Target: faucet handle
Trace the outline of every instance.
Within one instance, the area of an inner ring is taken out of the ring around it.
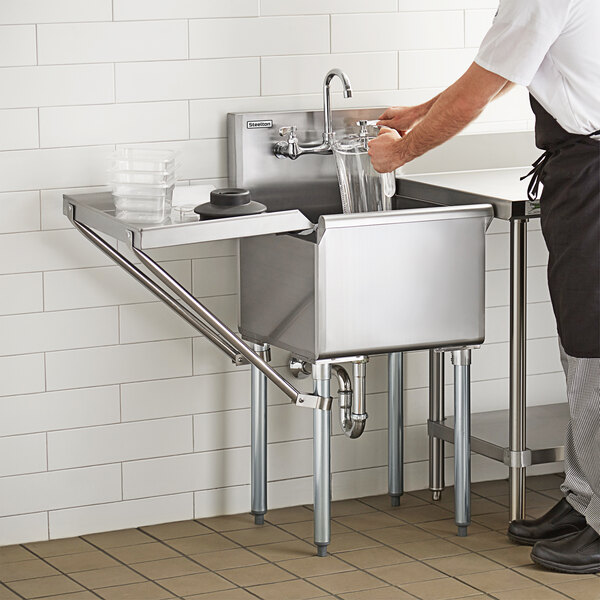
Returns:
[[[283,137],[289,134],[291,139],[297,137],[297,126],[293,126],[289,126],[281,127],[279,130],[279,135]]]

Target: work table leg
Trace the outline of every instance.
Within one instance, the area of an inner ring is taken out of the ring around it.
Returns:
[[[400,497],[404,494],[403,463],[404,436],[403,425],[403,353],[389,353],[388,358],[388,492],[391,498],[391,506],[400,506]]]

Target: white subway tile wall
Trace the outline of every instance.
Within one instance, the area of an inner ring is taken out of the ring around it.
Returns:
[[[121,144],[171,148],[181,152],[180,183],[223,183],[227,175],[226,112],[313,109],[321,106],[320,85],[325,70],[339,66],[349,73],[356,91],[353,100],[344,100],[335,86],[334,106],[380,106],[416,103],[435,95],[468,67],[493,15],[498,0],[229,0],[225,2],[181,0],[1,0],[0,11],[0,545],[249,510],[249,369],[235,366],[85,241],[62,215],[62,193],[106,190],[106,156]],[[487,311],[488,342],[474,357],[473,405],[478,412],[505,408],[508,388],[508,229],[497,222],[488,235]],[[369,429],[362,440],[350,441],[336,431],[333,439],[334,495],[338,498],[386,491],[386,360],[378,356],[369,363]],[[279,391],[269,387],[269,498],[272,507],[311,501],[312,412],[293,408]],[[154,251],[163,266],[234,328],[237,320],[236,244],[217,243]],[[538,227],[530,231],[529,403],[559,401],[564,385],[556,348],[556,336],[544,273],[546,253]],[[426,486],[427,352],[406,356],[407,489]],[[485,112],[470,130],[494,132],[531,129],[532,117],[524,91],[512,93]],[[504,474],[503,468],[476,459],[473,474],[478,479]],[[281,370],[287,354],[276,350],[273,362]],[[482,157],[472,156],[472,169],[484,164]],[[421,164],[430,169],[436,156]],[[453,375],[448,364],[448,393]],[[310,380],[298,384],[308,392]]]

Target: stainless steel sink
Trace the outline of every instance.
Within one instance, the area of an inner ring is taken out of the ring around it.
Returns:
[[[414,208],[385,213],[321,216],[316,231],[304,234],[272,235],[240,239],[240,330],[244,337],[256,343],[268,343],[288,350],[310,362],[331,358],[419,349],[479,345],[484,341],[484,279],[485,257],[484,234],[491,217],[491,208],[486,205],[450,208],[442,207]]]

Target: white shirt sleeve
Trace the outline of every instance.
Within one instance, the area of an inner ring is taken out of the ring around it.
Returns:
[[[528,86],[534,78],[550,48],[564,30],[568,17],[572,0],[500,0],[500,5],[493,24],[483,41],[475,61],[480,66],[520,85]]]

